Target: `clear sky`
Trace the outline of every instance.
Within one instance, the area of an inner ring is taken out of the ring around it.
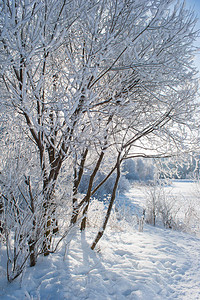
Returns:
[[[193,8],[195,12],[197,17],[198,17],[198,21],[196,27],[196,28],[200,30],[200,0],[186,0],[186,5]],[[200,73],[200,37],[199,37],[195,44],[199,49],[196,56],[195,60],[195,64],[196,64],[199,70]]]

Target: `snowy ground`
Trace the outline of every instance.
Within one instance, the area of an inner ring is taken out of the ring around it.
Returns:
[[[194,235],[145,225],[143,232],[138,232],[137,227],[126,224],[118,224],[114,224],[107,230],[105,235],[99,244],[98,252],[90,250],[91,240],[91,234],[94,237],[96,231],[92,227],[87,231],[86,235],[77,232],[76,237],[70,244],[64,245],[57,253],[45,258],[39,257],[38,264],[32,268],[27,268],[22,277],[10,284],[6,280],[6,260],[5,249],[1,246],[0,255],[1,259],[0,266],[0,300],[20,299],[61,300],[67,299],[72,300],[86,299],[101,300],[116,299],[146,300],[167,299],[194,300],[200,299],[200,238]],[[127,199],[133,200],[132,195],[135,189],[127,195]]]

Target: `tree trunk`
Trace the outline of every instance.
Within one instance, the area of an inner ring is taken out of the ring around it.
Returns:
[[[29,243],[30,260],[30,267],[31,267],[35,266],[36,262],[36,255],[35,242],[34,240],[30,240]]]
[[[86,226],[87,214],[89,206],[90,199],[91,195],[92,188],[94,179],[98,171],[104,156],[106,148],[104,148],[100,155],[98,160],[92,173],[90,177],[89,183],[88,186],[87,195],[86,193],[85,201],[86,205],[83,211],[83,218],[81,224],[81,231],[85,230]]]
[[[86,159],[88,152],[88,148],[83,152],[82,157],[78,174],[77,173],[76,168],[75,166],[74,173],[74,178],[73,195],[73,209],[71,219],[71,225],[76,223],[77,221],[78,216],[79,212],[78,204],[77,199],[78,188],[81,181],[82,175],[83,175],[84,167]]]
[[[53,196],[57,178],[62,164],[62,157],[58,157],[56,163],[54,161],[54,164],[51,169],[48,177],[44,175],[43,184],[43,193],[44,201],[43,205],[44,211],[43,217],[44,223],[44,232],[43,251],[45,256],[49,255],[51,245],[52,235],[53,235],[58,232],[58,223],[54,216],[56,208],[56,205],[54,199],[53,201]]]
[[[107,211],[104,222],[102,228],[98,233],[91,247],[91,248],[93,251],[99,241],[103,235],[107,225],[111,212],[114,202],[116,196],[116,192],[118,185],[118,184],[120,177],[120,153],[119,153],[117,161],[117,173],[114,186],[113,189],[111,198]]]
[[[43,246],[43,250],[44,256],[45,256],[49,255],[51,243],[51,218],[49,215],[47,218],[47,221],[45,225],[45,230],[44,237]]]

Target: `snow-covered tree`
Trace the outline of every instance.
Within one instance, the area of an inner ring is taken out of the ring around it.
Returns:
[[[120,165],[125,158],[143,156],[167,156],[174,152],[185,142],[185,147],[189,145],[187,138],[190,129],[193,124],[193,115],[195,108],[196,81],[194,77],[196,71],[192,64],[193,50],[192,44],[198,34],[194,31],[195,20],[193,14],[177,1],[167,0],[110,0],[106,1],[64,0],[22,0],[10,1],[0,0],[0,54],[1,80],[8,91],[2,97],[2,104],[10,106],[13,121],[18,123],[28,142],[24,147],[29,149],[28,160],[34,160],[34,176],[25,177],[27,188],[36,187],[36,196],[30,201],[40,203],[40,217],[43,225],[44,237],[39,251],[49,254],[52,234],[57,230],[55,217],[57,206],[56,192],[64,193],[63,189],[71,189],[71,208],[73,212],[70,224],[75,224],[82,208],[83,214],[81,228],[85,229],[87,212],[91,195],[96,192],[95,178],[100,168],[106,168],[104,182],[116,169],[117,173],[109,208],[103,228],[105,228],[111,210],[120,176]],[[82,199],[78,194],[78,187],[85,169],[90,170],[90,177],[86,190],[86,194]],[[5,197],[12,204],[11,186],[4,183],[3,188]],[[62,187],[62,192],[59,184],[63,170],[67,171],[66,187]],[[38,241],[33,239],[31,245],[35,245]],[[35,229],[35,220],[32,224],[33,233]],[[36,251],[29,247],[30,254]],[[33,218],[39,213],[34,211]]]

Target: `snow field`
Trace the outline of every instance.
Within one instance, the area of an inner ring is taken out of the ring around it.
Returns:
[[[90,250],[89,234],[93,233],[89,230],[86,235],[77,233],[76,238],[67,245],[67,254],[64,245],[57,254],[53,254],[46,258],[40,257],[37,265],[33,268],[28,268],[21,279],[18,279],[11,284],[7,283],[5,277],[1,281],[0,299],[4,300],[17,299],[47,299],[51,300],[58,299],[94,299],[98,300],[109,299],[131,299],[135,300],[172,299],[200,299],[200,239],[187,234],[157,228],[147,225],[143,233],[140,233],[130,228],[129,232],[121,231],[115,232],[108,230],[100,244],[99,252]]]
[[[163,186],[163,192],[162,196],[165,195],[165,201],[169,203],[174,220],[177,224],[177,228],[183,231],[190,233],[194,233],[200,237],[200,186],[199,182],[187,180],[174,180],[170,182],[169,181],[169,185]],[[149,187],[139,184],[134,184],[130,191],[126,193],[126,197],[124,197],[124,202],[132,204],[132,209],[139,217],[142,213],[143,209],[147,209],[147,201],[149,200],[149,196],[148,191]],[[120,201],[123,201],[122,197],[120,197]],[[159,226],[158,222],[156,225]]]
[[[162,228],[155,227],[145,224],[143,232],[138,232],[138,225],[134,226],[133,223],[120,220],[117,227],[116,218],[113,217],[103,237],[95,251],[90,250],[91,243],[96,234],[97,228],[90,226],[85,233],[81,234],[78,230],[71,233],[74,237],[70,242],[70,235],[63,243],[57,253],[45,257],[39,256],[37,265],[32,268],[27,268],[22,277],[9,284],[6,279],[6,252],[4,246],[0,247],[0,300],[19,300],[80,300],[84,299],[99,300],[168,300],[174,299],[185,300],[200,300],[200,238],[194,235]],[[142,194],[132,197],[136,190],[131,190],[124,200],[125,203],[130,195],[130,201],[139,201]],[[135,211],[139,212],[139,208],[135,206]],[[98,217],[94,216],[93,221]]]

